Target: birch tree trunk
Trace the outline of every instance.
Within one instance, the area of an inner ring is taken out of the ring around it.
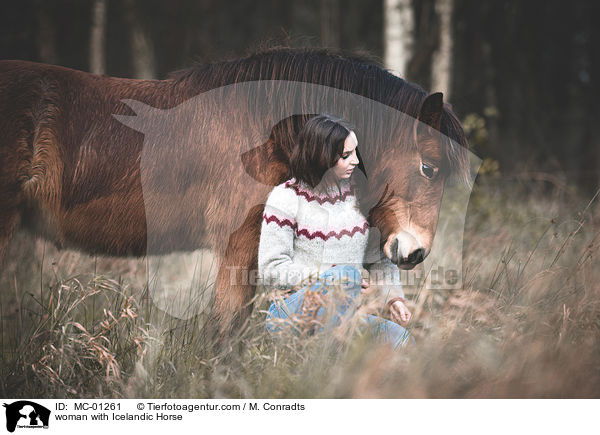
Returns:
[[[89,47],[89,64],[90,72],[97,74],[106,74],[106,68],[105,44],[106,38],[106,0],[94,0],[92,7],[92,12],[91,29]]]
[[[384,59],[385,67],[393,73],[405,78],[407,66],[413,54],[414,36],[414,13],[410,0],[384,0]]]
[[[138,12],[135,5],[135,0],[126,0],[125,5],[127,18],[127,22],[129,26],[130,36],[130,44],[133,73],[134,78],[143,79],[156,79],[156,71],[154,50],[150,38],[143,28],[138,16]]]
[[[453,0],[436,0],[436,11],[439,17],[440,35],[438,49],[433,53],[431,73],[432,79],[432,83],[431,92],[443,92],[447,102],[450,92],[450,88],[452,61],[453,42],[452,35],[452,24]]]

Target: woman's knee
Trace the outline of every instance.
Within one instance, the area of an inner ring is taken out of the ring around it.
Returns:
[[[403,327],[395,322],[372,315],[368,315],[367,322],[373,329],[373,332],[381,342],[392,344],[394,348],[406,347],[409,344],[416,344],[414,337]]]
[[[349,265],[336,265],[327,270],[320,278],[324,281],[326,285],[332,285],[336,283],[339,283],[346,287],[352,288],[350,287],[360,286],[362,278],[361,273],[356,267]]]
[[[389,328],[389,338],[392,343],[394,348],[398,348],[407,346],[409,344],[415,344],[415,340],[413,336],[409,333],[407,329],[396,323],[391,321],[386,321],[390,323]]]

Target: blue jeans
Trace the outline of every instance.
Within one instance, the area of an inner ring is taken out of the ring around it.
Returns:
[[[272,333],[280,330],[278,324],[270,319],[286,319],[293,315],[297,315],[322,321],[325,317],[325,307],[322,306],[315,311],[305,306],[305,292],[313,292],[314,295],[327,294],[333,284],[339,285],[344,291],[344,299],[335,303],[335,313],[331,317],[327,326],[336,326],[341,324],[341,318],[351,316],[356,310],[356,301],[361,292],[361,274],[357,269],[351,266],[338,265],[328,269],[317,282],[308,285],[279,302],[273,302],[270,306],[267,317],[267,330]],[[367,327],[372,329],[374,336],[378,341],[392,344],[394,348],[402,347],[409,343],[415,343],[414,339],[405,328],[396,323],[374,315],[367,315]],[[323,325],[320,330],[324,329]]]

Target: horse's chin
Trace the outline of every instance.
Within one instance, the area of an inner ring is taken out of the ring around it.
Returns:
[[[421,263],[401,263],[397,264],[397,267],[402,270],[411,270],[415,268],[415,266]]]

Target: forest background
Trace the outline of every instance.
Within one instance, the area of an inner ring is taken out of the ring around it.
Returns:
[[[352,54],[363,54],[430,91],[442,91],[472,134],[471,143],[477,156],[489,159],[483,170],[499,171],[507,177],[542,179],[560,186],[573,183],[580,188],[592,190],[598,184],[600,163],[600,133],[596,123],[600,115],[600,50],[600,28],[593,17],[600,16],[600,4],[592,1],[548,1],[398,0],[301,0],[237,0],[233,3],[210,0],[96,0],[8,1],[4,0],[0,17],[0,58],[28,60],[49,63],[115,76],[137,78],[165,78],[170,71],[201,63],[243,56],[261,48],[279,45],[298,47],[325,47]]]

